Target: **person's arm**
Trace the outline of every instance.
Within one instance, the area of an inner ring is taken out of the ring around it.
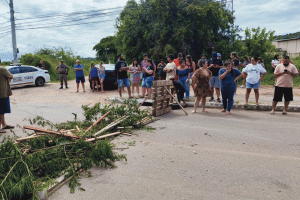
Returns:
[[[219,76],[219,80],[223,80],[230,71],[227,70]]]
[[[244,76],[244,74],[242,73],[239,72],[241,71],[237,71],[241,74],[235,78],[234,83],[236,83],[236,81],[240,79],[240,78]]]
[[[291,72],[289,71],[287,71],[287,74],[291,75],[293,77],[297,77],[298,75],[298,70],[295,68],[293,68]]]
[[[56,69],[56,70],[59,74],[59,69],[58,71],[59,65]]]
[[[134,73],[134,71],[132,71],[132,64],[129,68],[128,73]]]
[[[5,73],[6,74],[4,74],[9,81],[11,81],[13,78],[13,76],[6,68]]]
[[[148,69],[144,67],[143,69],[144,69],[147,74],[153,74],[154,70],[146,70]]]
[[[197,64],[198,68],[200,68],[200,59]]]
[[[138,64],[138,68],[137,73],[141,73],[141,68]]]
[[[69,71],[69,68],[70,67],[66,66],[66,75]]]
[[[272,62],[272,66],[275,70],[276,66],[274,64],[274,62]]]
[[[193,62],[192,66],[193,74],[195,71],[196,67],[195,62]]]
[[[263,73],[260,79],[260,81],[266,76],[267,72]]]
[[[102,74],[103,73],[105,73],[105,67],[103,66]]]

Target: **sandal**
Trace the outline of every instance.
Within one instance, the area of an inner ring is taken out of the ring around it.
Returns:
[[[13,129],[14,127],[15,126],[8,125],[2,129]]]
[[[188,104],[186,104],[183,106],[184,108],[188,107]]]

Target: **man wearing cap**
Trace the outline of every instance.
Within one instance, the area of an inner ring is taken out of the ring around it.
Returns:
[[[15,126],[7,125],[5,121],[4,114],[9,113],[11,113],[10,105],[10,101],[9,96],[13,95],[10,87],[10,82],[13,78],[13,76],[6,68],[2,67],[1,66],[1,59],[0,61],[0,89],[1,87],[0,94],[0,124],[1,130],[0,128],[0,133],[4,133],[6,132],[5,129],[13,129],[14,127]]]
[[[208,101],[213,101],[214,99],[214,87],[217,95],[217,99],[218,103],[221,103],[220,96],[220,87],[219,72],[220,70],[223,66],[223,61],[221,59],[221,54],[219,53],[217,53],[217,58],[216,63],[213,63],[207,68],[212,72],[212,76],[210,82],[210,86],[212,91],[212,95],[210,100]]]
[[[61,63],[56,69],[59,74],[59,78],[61,85],[62,86],[58,89],[63,89],[63,82],[65,82],[65,86],[67,90],[68,89],[67,82],[67,76],[69,69],[63,62],[65,61],[61,60]]]
[[[79,93],[79,86],[80,82],[82,83],[82,87],[84,92],[86,92],[85,89],[85,84],[84,86],[85,80],[83,69],[83,65],[79,63],[81,62],[78,60],[76,60],[76,64],[73,67],[74,70],[76,75],[77,93],[78,91]]]

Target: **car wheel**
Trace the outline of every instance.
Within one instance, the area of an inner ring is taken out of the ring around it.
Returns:
[[[43,86],[45,82],[44,78],[40,77],[38,77],[35,82],[36,86]]]

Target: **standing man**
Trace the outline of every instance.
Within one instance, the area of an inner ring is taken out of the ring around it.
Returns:
[[[203,53],[200,60],[199,60],[197,64],[198,68],[202,67],[205,62],[206,62],[205,56]]]
[[[248,106],[248,102],[251,91],[252,87],[253,88],[255,93],[256,104],[257,108],[259,106],[258,102],[259,98],[259,93],[260,81],[264,78],[266,74],[266,70],[259,64],[257,62],[257,57],[252,57],[251,60],[251,64],[247,65],[243,70],[242,73],[244,77],[247,73],[246,84],[246,94],[245,99],[246,97],[246,102],[245,106]],[[262,73],[262,77],[261,75]]]
[[[79,86],[80,82],[82,83],[82,87],[84,92],[86,92],[85,89],[85,84],[84,86],[85,80],[83,69],[83,65],[79,63],[81,62],[78,60],[77,60],[75,65],[73,67],[75,71],[76,75],[77,93],[78,91],[79,93]]]
[[[38,67],[42,69],[45,69],[45,67],[43,63],[43,60],[40,60],[40,64],[38,64]]]
[[[63,82],[65,82],[65,86],[67,90],[68,89],[67,82],[67,77],[69,69],[63,62],[65,61],[61,60],[61,63],[56,69],[59,74],[60,84],[61,82],[61,87],[58,89],[63,89]]]
[[[125,62],[122,54],[119,54],[118,56],[118,60],[119,59],[115,65],[115,70],[117,74],[118,88],[119,94],[122,99],[122,87],[123,85],[128,88],[127,89],[129,97],[130,98],[134,98],[131,96],[131,92],[129,80],[127,73],[127,72],[129,69],[129,68]]]
[[[221,54],[219,53],[217,53],[217,58],[216,63],[211,64],[208,68],[212,73],[212,76],[210,82],[210,86],[212,91],[212,95],[210,100],[208,101],[214,101],[214,87],[217,95],[217,102],[220,103],[221,103],[220,96],[220,87],[219,72],[222,67],[223,69],[223,63],[221,59]]]
[[[289,56],[284,56],[283,59],[283,63],[277,65],[275,69],[274,74],[275,79],[277,79],[275,86],[274,98],[273,100],[272,107],[272,111],[269,113],[272,115],[274,114],[277,103],[282,101],[282,96],[284,95],[285,102],[284,103],[284,109],[282,113],[283,115],[287,115],[287,111],[290,101],[293,101],[293,78],[298,76],[298,72],[296,66],[290,63],[290,61]]]
[[[6,69],[7,68],[1,67],[1,59],[0,61],[0,127],[1,125],[0,133],[4,133],[6,132],[5,129],[13,129],[14,127],[15,126],[7,125],[5,121],[4,114],[9,113],[11,113],[10,105],[10,101],[9,96],[13,95],[10,87],[10,81],[13,79],[13,75]]]
[[[173,55],[170,54],[167,58],[168,62],[169,62],[163,70],[164,71],[166,72],[166,80],[170,80],[170,78],[174,78],[176,74],[176,66],[173,60],[174,60],[174,59]],[[171,86],[171,91],[174,96],[175,91],[174,87]],[[173,98],[171,98],[171,102],[170,103],[174,102],[173,101]]]

